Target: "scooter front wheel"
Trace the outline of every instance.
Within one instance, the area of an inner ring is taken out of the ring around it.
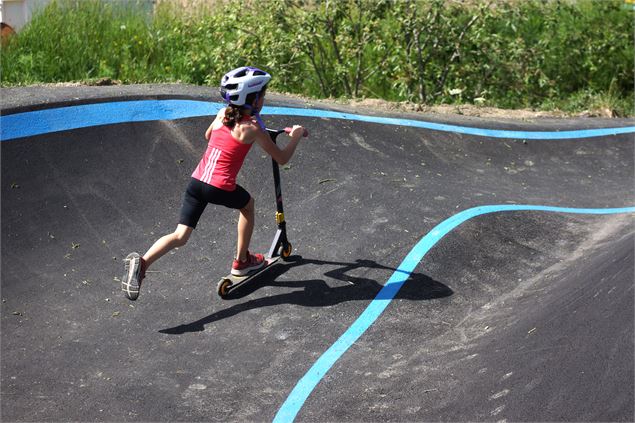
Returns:
[[[280,247],[280,254],[281,258],[286,259],[291,256],[292,250],[292,245],[291,243],[287,243],[287,244]]]

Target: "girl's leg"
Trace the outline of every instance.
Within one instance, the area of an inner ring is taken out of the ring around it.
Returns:
[[[146,271],[149,265],[174,248],[185,245],[193,229],[185,225],[179,224],[176,230],[171,234],[166,235],[156,241],[144,256],[140,257],[138,253],[132,253],[127,256],[124,261],[124,274],[121,280],[122,289],[129,300],[136,300],[139,294],[142,280],[144,279]]]
[[[192,228],[182,224],[178,224],[176,230],[172,233],[164,236],[157,240],[145,254],[142,259],[145,261],[145,268],[149,267],[154,262],[171,250],[178,247],[184,246],[187,242],[194,228]]]
[[[254,228],[255,218],[255,207],[253,198],[250,198],[248,204],[242,209],[240,209],[240,215],[237,227],[238,232],[237,251],[237,260],[244,261],[247,259],[247,253]]]

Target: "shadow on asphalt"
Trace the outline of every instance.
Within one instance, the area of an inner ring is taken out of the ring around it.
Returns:
[[[171,328],[163,329],[158,332],[173,335],[204,331],[206,324],[213,323],[249,310],[286,304],[292,304],[309,307],[326,307],[345,302],[363,300],[372,301],[384,286],[374,279],[352,276],[347,273],[360,268],[398,271],[393,268],[384,266],[372,260],[359,259],[351,263],[305,259],[300,256],[292,256],[285,261],[273,265],[270,271],[263,272],[252,280],[237,288],[227,296],[225,300],[233,300],[243,298],[266,286],[272,286],[303,289],[282,294],[258,298],[223,309],[196,321]],[[449,287],[423,274],[412,273],[395,298],[419,301],[441,298],[451,296],[453,292]],[[324,276],[346,282],[343,286],[331,287],[323,279],[277,282],[277,278],[292,268],[304,265],[334,265],[339,267],[324,273]]]

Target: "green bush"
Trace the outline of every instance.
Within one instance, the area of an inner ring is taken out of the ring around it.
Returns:
[[[216,86],[221,75],[231,68],[252,63],[273,72],[272,89],[314,97],[369,97],[429,104],[452,103],[475,103],[507,108],[527,107],[541,109],[556,108],[573,111],[602,107],[614,108],[621,114],[633,114],[633,15],[620,0],[577,0],[527,1],[485,0],[463,3],[438,0],[248,0],[240,5],[224,1],[196,11],[185,11],[173,4],[162,2],[151,14],[134,2],[103,2],[96,0],[58,0],[51,3],[2,48],[0,81],[3,86],[49,82],[79,81],[107,77],[127,83],[178,82]]]

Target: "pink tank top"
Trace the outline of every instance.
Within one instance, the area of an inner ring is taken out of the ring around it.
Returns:
[[[252,144],[244,144],[235,139],[231,133],[231,128],[224,125],[220,128],[212,131],[208,144],[207,149],[197,167],[193,172],[192,177],[208,184],[227,191],[233,191],[236,187],[236,179],[237,175]]]

